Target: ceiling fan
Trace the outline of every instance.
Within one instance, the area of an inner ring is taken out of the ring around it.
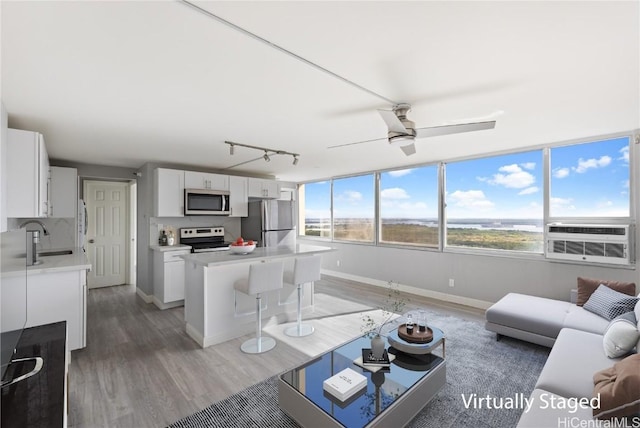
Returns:
[[[440,126],[421,128],[415,129],[415,123],[407,118],[407,113],[411,110],[411,105],[406,103],[395,104],[392,110],[377,110],[388,127],[387,141],[390,145],[398,147],[408,156],[416,153],[415,145],[414,143],[416,138],[421,138],[460,133],[490,129],[495,127],[496,121],[484,121]],[[335,148],[382,140],[385,138],[376,139],[338,145],[327,147],[330,148]]]

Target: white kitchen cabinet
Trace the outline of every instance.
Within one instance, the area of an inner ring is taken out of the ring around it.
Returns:
[[[86,269],[55,272],[33,273],[27,271],[28,294],[27,303],[27,311],[28,315],[26,327],[30,327],[62,321],[67,321],[67,342],[70,350],[80,349],[86,347]]]
[[[13,129],[8,129],[7,142],[7,218],[27,218],[46,217],[49,211],[48,207],[49,189],[49,161],[44,141],[43,135],[35,132]]]
[[[156,217],[184,217],[184,200],[185,178],[185,171],[179,170],[160,168],[156,168],[154,176],[154,188],[155,206],[154,213]]]
[[[50,190],[49,213],[49,217],[62,218],[75,218],[77,213],[78,192],[77,169],[73,168],[60,167],[50,166]]]
[[[185,188],[202,189],[208,189],[229,191],[229,175],[206,173],[190,171],[185,171]]]
[[[230,217],[248,217],[248,177],[229,176],[230,203],[231,207]]]
[[[181,249],[177,250],[154,251],[153,265],[154,303],[158,308],[163,309],[184,305],[185,287],[185,261],[179,256],[191,253],[190,250]]]
[[[261,179],[253,178],[248,178],[248,197],[259,198],[272,199],[280,197],[280,186],[278,182],[274,180]]]

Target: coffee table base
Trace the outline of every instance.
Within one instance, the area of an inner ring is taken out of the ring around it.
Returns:
[[[443,361],[415,385],[404,393],[401,397],[377,416],[367,427],[401,427],[405,425],[423,409],[427,404],[446,384],[446,361]],[[344,427],[340,423],[297,391],[278,376],[278,398],[280,408],[300,425],[306,428],[315,427]]]

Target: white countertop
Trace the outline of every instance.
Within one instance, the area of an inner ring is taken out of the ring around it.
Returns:
[[[73,254],[68,255],[50,256],[39,256],[38,259],[43,262],[39,265],[27,266],[27,275],[52,273],[65,271],[82,270],[91,270],[91,266],[85,252],[80,248],[73,248]]]
[[[164,252],[169,251],[186,250],[190,250],[192,246],[181,244],[175,244],[177,245],[166,246],[154,245],[150,245],[150,248],[154,251]]]
[[[187,261],[200,265],[210,267],[224,265],[250,262],[262,259],[273,259],[290,257],[298,255],[305,255],[326,252],[335,250],[330,247],[302,244],[298,244],[294,246],[261,247],[256,248],[252,253],[246,254],[238,254],[227,251],[221,251],[189,254],[180,256]]]

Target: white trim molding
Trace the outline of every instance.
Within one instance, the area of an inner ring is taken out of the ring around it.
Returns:
[[[136,294],[146,303],[153,303],[153,295],[148,295],[143,291],[140,288],[136,287]]]

